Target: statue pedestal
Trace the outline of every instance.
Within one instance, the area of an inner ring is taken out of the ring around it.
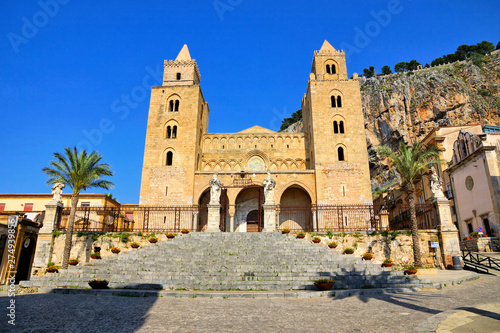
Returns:
[[[450,203],[448,199],[439,197],[432,200],[436,208],[436,212],[439,218],[438,233],[440,237],[440,244],[443,263],[448,268],[453,266],[452,256],[461,256],[458,230],[452,222]]]
[[[263,232],[272,232],[276,231],[276,205],[272,204],[265,204],[263,205],[264,215],[264,227],[262,231]]]
[[[206,232],[220,232],[220,213],[221,205],[219,204],[209,204],[207,205],[208,209],[207,224]]]
[[[55,230],[56,224],[59,217],[60,212],[63,207],[63,203],[52,200],[45,206],[46,208],[45,215],[42,228],[39,231],[37,241],[35,254],[33,264],[34,267],[46,267],[51,260],[53,241],[53,230]]]

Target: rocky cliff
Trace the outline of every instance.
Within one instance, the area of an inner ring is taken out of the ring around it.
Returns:
[[[423,139],[434,127],[473,124],[481,124],[500,125],[500,49],[478,62],[464,61],[415,71],[368,78],[360,78],[360,83],[372,182],[372,189],[385,186],[397,180],[397,175],[383,164],[376,149],[379,145],[384,144],[396,149],[402,139],[406,143]],[[300,121],[284,131],[302,131],[302,126]]]

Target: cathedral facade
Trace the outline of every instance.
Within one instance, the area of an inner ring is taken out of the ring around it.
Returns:
[[[277,213],[276,227],[307,230],[316,223],[315,207],[366,205],[372,203],[367,149],[359,84],[356,74],[352,79],[348,78],[344,51],[336,51],[326,40],[320,50],[314,52],[313,61],[306,92],[302,99],[303,131],[299,133],[277,132],[259,126],[255,126],[237,133],[208,133],[209,107],[204,98],[200,85],[201,77],[196,61],[192,59],[186,44],[175,60],[165,61],[162,86],[152,88],[146,138],[140,197],[140,206],[201,206],[195,228],[201,231],[206,228],[207,212],[202,209],[209,205],[210,195],[209,181],[217,174],[222,186],[220,201],[221,207],[221,229],[225,231],[259,231],[263,229],[264,221],[263,208],[265,204],[263,181],[270,175],[275,182],[272,201]]]

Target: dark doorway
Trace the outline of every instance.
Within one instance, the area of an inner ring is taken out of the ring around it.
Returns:
[[[28,280],[29,275],[33,258],[36,242],[35,238],[31,237],[27,237],[23,242],[19,260],[15,282],[17,284],[22,280]]]
[[[258,210],[252,210],[252,211],[248,213],[246,220],[247,224],[247,232],[259,232],[259,214]]]

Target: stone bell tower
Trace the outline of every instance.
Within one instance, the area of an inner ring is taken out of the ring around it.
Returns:
[[[312,167],[315,171],[317,199],[318,204],[366,204],[372,202],[368,157],[359,83],[356,75],[352,80],[348,78],[344,51],[337,51],[326,40],[319,51],[315,51],[307,91],[302,101],[302,110],[304,122],[304,131],[309,134],[310,142],[307,153]]]
[[[204,99],[200,86],[200,75],[196,60],[191,59],[187,44],[182,49],[175,60],[165,60],[163,82],[162,86],[152,88],[147,128],[140,197],[140,205],[193,205],[193,193],[195,173],[200,156],[200,142],[202,134],[207,133],[209,108]]]

